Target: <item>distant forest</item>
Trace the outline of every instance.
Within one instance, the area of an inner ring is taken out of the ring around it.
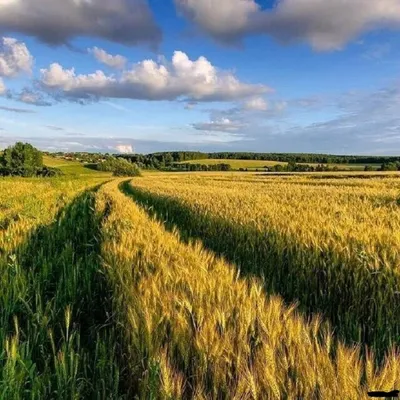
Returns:
[[[261,153],[239,152],[201,153],[203,152],[163,152],[159,153],[154,153],[146,155],[124,155],[119,157],[127,158],[139,163],[144,163],[151,161],[155,161],[161,164],[168,165],[172,163],[206,159],[239,160],[260,160],[282,162],[309,163],[316,164],[380,164],[394,162],[400,162],[400,156],[393,157],[379,156],[328,155],[324,154],[290,153]]]
[[[183,163],[179,169],[188,169],[195,170],[194,164],[183,164],[186,162],[196,160],[216,159],[227,160],[254,160],[267,161],[286,162],[292,164],[317,164],[321,165],[338,164],[378,164],[382,166],[382,170],[398,170],[400,167],[400,156],[396,157],[374,156],[356,156],[336,155],[316,154],[272,153],[227,152],[213,153],[191,152],[163,152],[144,155],[126,155],[118,156],[128,159],[132,162],[136,163],[143,168],[150,168],[161,169],[174,166],[178,163]],[[211,170],[226,170],[226,162],[212,166],[207,167]],[[206,167],[198,165],[199,170]]]
[[[221,161],[221,164],[206,166],[198,164],[192,164],[184,163],[189,161],[210,159],[233,160],[252,160],[284,162],[297,165],[297,169],[305,169],[296,164],[316,164],[321,166],[327,166],[323,169],[329,169],[329,165],[332,164],[332,169],[335,168],[334,164],[350,165],[359,164],[365,165],[372,164],[380,165],[382,170],[393,171],[400,170],[400,156],[393,157],[387,156],[367,156],[345,155],[312,154],[302,153],[267,153],[233,152],[205,153],[199,152],[173,151],[175,152],[165,152],[153,153],[145,155],[141,154],[129,154],[123,155],[119,154],[114,156],[126,159],[136,164],[142,169],[183,170],[206,170],[223,171],[230,170],[230,166],[225,161]],[[79,160],[84,162],[95,163],[112,154],[72,153],[57,153],[56,156],[61,156]]]

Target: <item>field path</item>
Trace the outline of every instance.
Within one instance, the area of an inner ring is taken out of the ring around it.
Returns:
[[[0,276],[0,341],[6,351],[0,353],[0,398],[14,400],[25,398],[44,398],[65,399],[104,398],[120,399],[119,367],[116,359],[117,355],[115,333],[108,287],[102,273],[99,255],[100,244],[99,240],[101,216],[95,214],[95,187],[82,192],[66,204],[48,224],[40,224],[32,231],[25,234],[25,239],[15,248],[10,249],[11,253],[3,255],[0,265],[4,273]]]

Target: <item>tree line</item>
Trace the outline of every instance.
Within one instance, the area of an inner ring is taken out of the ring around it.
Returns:
[[[207,153],[197,152],[169,152],[153,153],[145,155],[140,154],[126,155],[117,155],[120,157],[127,159],[145,169],[162,169],[170,167],[177,169],[186,169],[189,167],[180,167],[176,164],[188,161],[213,159],[230,160],[243,160],[266,161],[272,161],[290,163],[297,165],[296,169],[301,171],[303,167],[298,164],[316,164],[320,167],[312,167],[322,169],[321,165],[338,164],[343,164],[347,165],[356,164],[373,164],[382,165],[381,170],[395,170],[394,167],[400,163],[400,157],[372,156],[357,156],[337,155],[282,153],[265,153],[231,152]],[[365,169],[374,170],[373,166]],[[201,170],[200,163],[197,168]],[[279,170],[278,164],[275,168]]]
[[[400,156],[395,157],[385,156],[366,156],[344,155],[315,154],[309,153],[262,153],[240,152],[220,152],[218,153],[208,153],[208,158],[217,159],[248,160],[264,160],[282,162],[286,162],[318,164],[381,164],[395,162],[400,162]]]
[[[212,159],[217,160],[239,160],[272,161],[291,164],[286,167],[279,164],[273,167],[267,166],[261,169],[273,172],[303,172],[326,171],[338,170],[335,164],[351,165],[358,164],[365,164],[365,171],[373,171],[378,168],[369,164],[379,165],[381,171],[392,171],[399,170],[400,157],[378,156],[327,155],[323,154],[293,153],[262,153],[240,152],[229,152],[207,153],[195,151],[172,151],[170,152],[161,152],[146,154],[113,154],[89,153],[85,152],[79,153],[74,152],[68,153],[59,152],[51,155],[92,164],[99,164],[112,157],[125,159],[135,164],[141,169],[176,171],[224,171],[229,163],[225,162],[212,166],[205,166],[199,163],[194,164],[188,163],[191,161]],[[301,164],[314,164],[313,166],[307,165],[305,166]]]
[[[151,169],[171,171],[229,171],[233,169],[229,163],[223,162],[212,165],[197,163],[192,163],[188,161],[213,159],[230,160],[260,160],[282,162],[287,163],[287,165],[278,164],[274,166],[267,166],[258,169],[273,172],[305,172],[334,171],[340,169],[335,164],[366,164],[365,171],[377,170],[371,164],[381,165],[379,171],[400,171],[400,157],[368,156],[342,156],[315,154],[269,153],[229,152],[212,153],[176,151],[174,152],[164,152],[147,154],[117,155],[94,153],[57,153],[53,155],[67,159],[77,160],[84,163],[92,163],[96,165],[98,170],[111,172],[119,176],[135,176],[140,175],[140,169]],[[57,176],[63,173],[56,168],[50,168],[43,165],[43,153],[36,149],[31,144],[19,142],[0,153],[0,176]],[[246,171],[246,168],[241,168],[240,171]]]
[[[166,168],[166,170],[188,171],[192,171],[190,172],[197,171],[231,171],[232,169],[231,165],[224,163],[212,165],[201,164],[187,163],[180,163],[182,164],[177,164],[172,167]]]

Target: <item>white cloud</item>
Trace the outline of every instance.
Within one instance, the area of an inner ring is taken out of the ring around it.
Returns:
[[[126,58],[120,55],[116,55],[114,56],[108,53],[104,50],[100,48],[96,47],[93,48],[88,50],[91,55],[92,53],[94,57],[100,62],[112,68],[118,69],[122,69],[126,66],[127,60]]]
[[[262,119],[270,112],[261,112],[248,118],[239,109],[225,110],[224,116],[215,112],[211,114],[209,123],[202,123],[192,125],[196,130],[203,129],[221,132],[226,132],[223,124],[219,125],[214,122],[221,118],[228,118],[231,124],[243,124],[239,132],[243,142],[237,142],[232,151],[306,152],[337,154],[398,154],[400,150],[400,88],[395,81],[390,87],[373,92],[353,92],[334,97],[327,103],[314,103],[310,108],[306,103],[303,112],[308,110],[311,119],[315,112],[314,108],[318,106],[319,110],[335,109],[335,113],[329,112],[325,120],[320,120],[313,123],[301,123],[291,115],[286,115],[286,119],[274,118]],[[297,104],[304,99],[292,100],[288,105],[298,109]]]
[[[252,98],[248,100],[244,103],[244,108],[245,110],[254,111],[264,111],[268,110],[268,104],[264,98],[260,97],[255,97],[257,98]]]
[[[203,56],[193,62],[184,52],[176,51],[173,56],[171,63],[162,62],[156,62],[152,60],[145,60],[134,65],[132,69],[123,71],[119,77],[105,75],[103,71],[99,70],[92,74],[86,75],[77,75],[74,69],[64,69],[60,64],[53,64],[47,69],[41,69],[41,86],[56,95],[74,99],[122,98],[144,100],[173,100],[182,99],[188,101],[228,101],[242,99],[259,95],[271,90],[263,85],[254,85],[241,82],[231,72],[218,70]]]
[[[134,149],[132,145],[127,144],[123,145],[124,144],[118,144],[120,145],[116,145],[114,149],[118,151],[119,153],[126,154],[132,154],[134,153]]]
[[[255,0],[220,0],[216,2],[208,0],[175,0],[177,7],[185,16],[213,38],[222,42],[235,42],[247,35],[256,34],[265,34],[270,35],[283,42],[308,42],[315,50],[334,50],[342,48],[346,43],[365,32],[381,28],[400,29],[400,0],[281,0],[276,2],[272,9],[262,10]]]
[[[234,133],[238,132],[246,126],[245,124],[239,121],[234,121],[227,118],[223,118],[215,120],[210,122],[202,123],[198,123],[192,124],[192,127],[197,130],[203,131],[214,132],[223,132]]]
[[[107,77],[104,72],[99,70],[92,74],[84,75],[76,75],[75,70],[73,69],[67,70],[57,63],[53,63],[48,69],[41,69],[42,79],[42,84],[45,88],[50,89],[62,90],[63,92],[68,93],[72,96],[76,95],[78,97],[101,96],[103,90],[108,90],[113,85],[117,83],[116,79],[112,77]]]
[[[249,99],[238,104],[234,107],[222,110],[220,109],[213,109],[207,110],[209,113],[209,122],[201,122],[190,125],[196,130],[211,132],[219,132],[235,134],[239,131],[241,136],[246,137],[252,129],[261,125],[266,121],[271,121],[276,118],[281,118],[285,116],[288,103],[281,100],[275,100],[268,102],[263,98],[258,96]]]
[[[253,0],[217,0],[219,2],[207,0],[175,0],[178,10],[213,37],[224,42],[231,42],[237,40],[249,30],[249,26],[253,17],[257,15],[260,9],[257,3]]]
[[[0,0],[0,32],[18,32],[35,37],[44,42],[54,45],[66,44],[76,36],[86,36],[97,37],[120,43],[131,45],[143,42],[154,43],[158,42],[161,38],[160,30],[156,25],[146,0],[4,0]]]
[[[20,95],[20,100],[25,103],[32,104],[36,103],[37,99],[37,97],[34,93],[28,92],[22,92]]]
[[[3,37],[0,41],[0,77],[14,77],[22,73],[27,73],[31,72],[32,67],[33,63],[33,58],[25,44],[13,38]]]
[[[51,104],[50,102],[45,99],[42,93],[33,90],[28,88],[24,88],[19,94],[15,96],[14,94],[13,98],[17,100],[24,103],[39,106],[50,106]]]
[[[5,85],[1,77],[0,79],[0,96],[4,96],[2,95],[6,94],[6,92],[7,90]]]

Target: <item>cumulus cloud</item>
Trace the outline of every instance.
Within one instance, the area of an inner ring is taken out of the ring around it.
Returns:
[[[223,42],[230,43],[238,40],[248,32],[252,20],[258,15],[260,8],[258,4],[253,0],[220,0],[216,2],[208,0],[175,0],[176,6],[181,13],[210,35],[216,39]]]
[[[132,154],[134,153],[134,149],[132,145],[128,144],[119,144],[115,146],[114,149],[115,150],[120,153],[125,154]]]
[[[67,43],[72,39],[78,36],[86,36],[97,37],[129,45],[134,45],[141,42],[156,43],[160,40],[161,36],[160,30],[156,25],[146,0],[16,0],[0,0],[0,32],[18,32],[35,37],[44,42],[53,45],[59,45]]]
[[[16,39],[7,37],[0,38],[0,77],[14,77],[22,73],[27,73],[31,72],[32,67],[33,63],[33,58],[28,49],[24,43],[20,42]]]
[[[126,58],[120,55],[116,55],[114,56],[108,53],[104,50],[100,48],[96,47],[93,48],[88,50],[90,54],[94,54],[93,55],[99,62],[104,64],[111,68],[120,69],[124,69],[125,65],[126,67],[127,60]]]
[[[247,35],[256,34],[264,34],[272,36],[283,42],[307,42],[315,49],[320,51],[340,49],[349,41],[368,31],[383,28],[400,29],[400,0],[337,0],[333,1],[323,0],[284,0],[276,1],[273,9],[262,9],[255,0],[221,0],[214,2],[207,0],[175,0],[178,9],[190,20],[202,30],[215,39],[221,42],[230,43],[238,41]]]
[[[271,89],[265,86],[243,83],[232,73],[228,71],[221,71],[211,64],[205,57],[201,57],[194,61],[190,60],[186,54],[176,50],[170,63],[162,61],[145,60],[134,65],[132,69],[123,71],[120,76],[108,75],[99,70],[92,74],[84,75],[76,74],[75,69],[65,69],[59,64],[53,64],[47,69],[41,69],[41,87],[59,98],[64,98],[84,100],[93,100],[101,98],[121,98],[143,100],[176,100],[181,99],[187,101],[229,101],[253,97],[267,92]]]

